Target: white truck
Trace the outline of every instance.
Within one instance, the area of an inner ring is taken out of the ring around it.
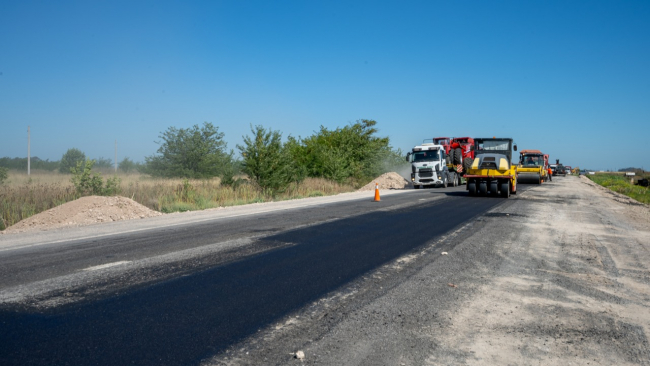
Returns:
[[[412,170],[411,177],[412,184],[416,190],[422,187],[441,187],[445,188],[449,186],[455,187],[459,181],[457,173],[448,169],[446,163],[445,148],[441,145],[425,142],[420,145],[413,147],[412,151],[407,153],[406,157],[406,161],[411,163]]]

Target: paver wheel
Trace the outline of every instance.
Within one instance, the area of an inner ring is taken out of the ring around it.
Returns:
[[[508,181],[504,182],[502,182],[500,186],[500,193],[501,197],[508,198],[509,198],[510,194],[510,185]]]
[[[482,195],[487,195],[488,190],[487,186],[487,182],[483,181],[482,181],[480,182],[479,183],[479,194]]]
[[[477,194],[477,188],[476,183],[475,181],[471,181],[469,182],[468,183],[468,191],[470,196],[473,196]]]
[[[490,194],[494,196],[496,196],[498,193],[498,183],[497,181],[494,181],[490,182]]]

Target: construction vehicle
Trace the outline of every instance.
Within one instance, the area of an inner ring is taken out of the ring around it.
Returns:
[[[472,147],[474,151],[475,157],[470,168],[465,175],[467,182],[467,190],[471,196],[480,195],[492,195],[507,198],[512,194],[516,194],[517,190],[517,166],[511,163],[513,149],[517,152],[517,147],[511,138],[494,138],[475,138]]]
[[[446,156],[450,154],[451,143],[451,139],[448,137],[433,137],[432,141],[434,145],[440,145],[444,147],[445,152]]]
[[[451,164],[451,159],[450,155],[451,147],[451,139],[448,137],[433,137],[432,141],[434,145],[439,145],[443,146],[445,152],[446,158],[446,164]],[[425,142],[427,141],[426,139]]]
[[[562,175],[565,177],[566,177],[566,171],[565,167],[561,164],[560,165],[559,159],[556,159],[556,164],[551,165],[552,173],[553,171],[553,176],[557,176]]]
[[[459,138],[453,138],[450,143],[450,152],[449,152],[451,163],[456,167],[461,164],[463,170],[460,170],[460,173],[469,169],[473,161],[475,156],[474,152],[471,148],[474,144],[474,139],[469,137],[463,137]]]
[[[422,144],[413,147],[412,151],[407,153],[406,157],[406,161],[411,163],[412,168],[411,179],[413,185],[415,189],[430,187],[440,187],[457,186],[459,180],[456,172],[448,171],[446,161],[447,156],[444,146],[426,142],[426,140]]]
[[[517,179],[518,183],[527,183],[540,184],[548,179],[548,155],[543,154],[540,150],[521,150],[520,154],[519,163],[517,169]]]

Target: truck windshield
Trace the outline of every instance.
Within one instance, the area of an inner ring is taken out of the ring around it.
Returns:
[[[543,156],[522,155],[520,159],[520,165],[524,167],[535,167],[544,166],[544,161]]]
[[[414,152],[412,155],[412,162],[419,162],[438,161],[440,156],[438,150],[430,150],[428,151],[424,151]]]

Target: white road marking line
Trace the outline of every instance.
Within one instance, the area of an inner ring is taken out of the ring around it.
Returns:
[[[125,264],[130,263],[132,262],[130,261],[121,261],[117,262],[114,262],[96,266],[90,267],[83,269],[85,271],[93,271],[108,268]]]

